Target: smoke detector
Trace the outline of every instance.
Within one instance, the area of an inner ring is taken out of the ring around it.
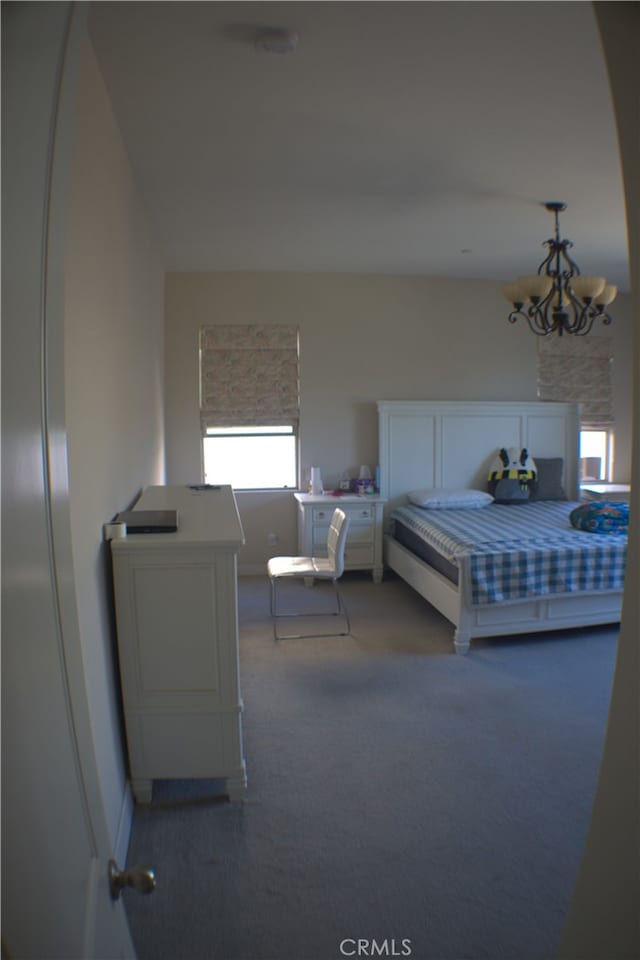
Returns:
[[[261,28],[258,32],[255,39],[255,46],[259,51],[276,54],[280,54],[291,53],[296,49],[298,41],[298,36],[296,33],[284,28]]]

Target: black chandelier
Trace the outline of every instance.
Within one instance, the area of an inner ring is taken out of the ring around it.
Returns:
[[[580,270],[567,251],[573,247],[572,241],[560,238],[559,225],[559,213],[566,209],[566,204],[559,202],[547,202],[542,205],[555,215],[555,236],[545,241],[543,245],[549,249],[547,255],[540,265],[536,275],[521,277],[515,282],[503,286],[503,295],[514,308],[507,319],[513,324],[520,318],[526,319],[533,334],[545,336],[552,334],[588,335],[595,320],[600,320],[608,326],[613,320],[605,310],[617,295],[617,286],[607,284],[604,277],[580,275]]]

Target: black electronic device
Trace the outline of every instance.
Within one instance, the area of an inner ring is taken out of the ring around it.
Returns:
[[[177,531],[177,510],[137,510],[123,511],[116,516],[115,520],[126,524],[128,534],[151,533],[171,533]]]

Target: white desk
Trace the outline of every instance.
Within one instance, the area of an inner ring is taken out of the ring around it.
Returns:
[[[582,499],[589,501],[606,500],[628,500],[630,497],[631,488],[629,484],[600,483],[593,483],[589,482],[580,486],[580,491]]]
[[[120,668],[132,787],[137,802],[151,801],[153,779],[225,778],[229,797],[241,797],[247,782],[242,747],[238,643],[237,586],[237,553],[245,539],[231,486],[193,492],[188,486],[148,487],[134,508],[144,510],[177,509],[178,529],[176,533],[131,535],[111,541]]]
[[[347,494],[339,496],[296,493],[295,498],[298,503],[298,550],[302,556],[326,557],[328,529],[334,509],[339,506],[350,516],[350,522],[345,551],[345,570],[371,569],[374,582],[380,583],[383,575],[382,545],[383,541],[382,528],[384,498],[377,495],[365,495]]]

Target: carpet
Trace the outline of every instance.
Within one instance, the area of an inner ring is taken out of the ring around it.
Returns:
[[[230,804],[223,796],[224,784],[214,781],[157,781],[151,806],[136,808],[128,863],[145,862],[156,869],[157,889],[150,898],[125,893],[129,922],[140,960],[335,960],[345,956],[407,956],[427,960],[553,960],[582,854],[604,738],[618,630],[613,626],[474,642],[467,658],[452,653],[452,626],[400,580],[392,576],[376,586],[367,575],[352,573],[341,581],[354,629],[350,637],[273,642],[266,577],[239,579],[244,745],[249,783],[245,802]],[[297,601],[319,603],[325,583],[309,589],[298,583]]]

